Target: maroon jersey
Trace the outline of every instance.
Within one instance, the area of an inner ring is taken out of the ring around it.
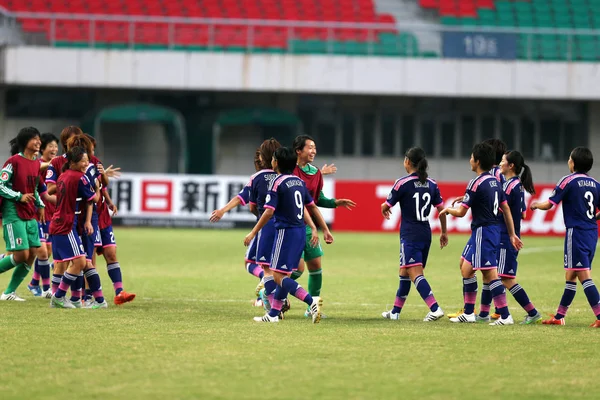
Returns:
[[[112,226],[112,219],[110,215],[108,210],[108,206],[103,196],[102,195],[98,205],[98,210],[97,208],[98,216],[98,221],[99,229],[105,229]],[[108,189],[104,188],[101,190],[104,191]]]
[[[91,200],[94,196],[95,192],[91,184],[82,172],[71,170],[70,169],[61,174],[57,182],[57,189],[56,193],[57,197],[56,211],[53,216],[50,226],[50,235],[65,235],[72,231],[76,223],[76,214],[80,213],[82,207],[84,207],[87,201]]]
[[[34,193],[38,190],[38,194],[43,191],[43,184],[41,184],[40,170],[41,162],[36,159],[32,160],[28,159],[21,154],[16,154],[8,159],[4,164],[2,171],[2,175],[0,179],[9,187],[11,191],[16,192],[21,194]],[[35,202],[22,203],[18,201],[21,196],[14,196],[16,207],[18,217],[23,220],[37,219],[37,210],[38,204]]]
[[[297,165],[292,173],[303,180],[310,195],[316,203],[318,201],[319,197],[324,185],[323,178],[321,171],[317,169],[316,173],[311,175],[306,173]]]
[[[66,154],[63,154],[52,159],[48,168],[45,181],[48,183],[57,183],[58,179],[62,172],[63,167],[67,162]]]

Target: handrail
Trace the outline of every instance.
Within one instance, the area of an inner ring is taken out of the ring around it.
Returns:
[[[252,27],[311,28],[322,28],[368,30],[376,30],[393,29],[401,31],[460,32],[482,32],[528,34],[594,35],[600,35],[600,29],[539,28],[530,28],[470,26],[449,26],[437,24],[415,23],[356,23],[332,21],[312,21],[278,20],[237,19],[211,18],[164,17],[145,15],[119,15],[97,14],[21,12],[7,12],[6,14],[12,17],[22,19],[38,19],[112,22],[139,23],[147,22],[173,24],[198,25],[232,25]]]

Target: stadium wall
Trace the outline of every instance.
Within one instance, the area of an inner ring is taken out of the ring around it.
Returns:
[[[29,46],[25,47],[5,47],[4,52],[4,83],[12,85],[42,85],[46,86],[202,90],[269,91],[278,92],[401,95],[501,98],[579,99],[585,100],[600,99],[600,71],[594,63],[519,62],[377,57],[262,55],[165,51],[117,51],[90,49],[62,49]]]

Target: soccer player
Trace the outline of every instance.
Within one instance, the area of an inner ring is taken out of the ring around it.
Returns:
[[[440,217],[448,214],[458,217],[464,217],[470,207],[472,211],[472,234],[463,252],[461,267],[461,271],[463,278],[464,312],[458,316],[450,319],[451,322],[462,323],[466,322],[471,323],[476,321],[474,310],[477,293],[477,279],[474,272],[478,270],[482,272],[483,281],[489,283],[495,305],[501,317],[490,325],[509,325],[515,323],[507,308],[505,289],[498,277],[497,266],[497,253],[500,241],[500,228],[496,222],[499,209],[502,209],[507,227],[511,244],[518,250],[522,247],[522,243],[515,233],[511,213],[498,181],[489,172],[494,162],[494,152],[491,146],[481,143],[474,146],[470,160],[471,171],[478,173],[477,177],[470,181],[459,209],[445,208],[439,213]]]
[[[296,165],[296,151],[283,147],[276,150],[273,157],[272,167],[279,174],[273,182],[265,199],[265,211],[251,232],[245,238],[244,243],[247,247],[257,234],[274,215],[276,232],[272,252],[270,269],[273,273],[274,281],[265,281],[265,291],[274,293],[270,311],[262,317],[254,317],[256,322],[278,322],[281,309],[284,301],[289,293],[306,303],[310,308],[313,323],[320,323],[322,300],[319,296],[313,297],[288,276],[298,267],[305,246],[306,234],[304,215],[305,206],[313,213],[312,217],[323,231],[325,243],[333,243],[333,238],[323,218],[310,195],[303,181],[295,176],[291,175]],[[317,232],[313,231],[311,235],[311,241],[316,244],[317,238]]]
[[[382,313],[383,318],[398,320],[406,299],[409,293],[412,281],[430,310],[423,320],[426,322],[438,320],[444,315],[435,298],[428,282],[424,276],[424,271],[427,261],[432,239],[431,230],[428,217],[433,206],[439,211],[443,210],[443,201],[437,183],[428,177],[428,163],[423,149],[415,147],[408,150],[405,155],[404,162],[404,167],[408,175],[397,180],[394,185],[386,201],[381,206],[381,211],[386,220],[390,218],[392,208],[399,202],[402,219],[400,230],[400,268],[399,272],[400,282],[393,309]],[[446,215],[440,218],[441,227],[440,248],[446,247],[448,243],[448,237],[446,227]]]
[[[542,324],[555,325],[564,325],[567,312],[576,294],[577,278],[581,283],[588,301],[597,319],[590,327],[600,328],[600,295],[591,277],[591,268],[596,249],[598,238],[597,216],[596,212],[600,204],[600,184],[588,174],[593,165],[593,156],[590,150],[584,147],[578,147],[572,150],[568,162],[568,166],[571,173],[560,180],[554,190],[549,200],[541,202],[532,202],[530,209],[548,210],[562,201],[563,216],[566,229],[564,248],[564,265],[566,280],[565,289],[556,313],[548,320],[544,320]]]
[[[349,199],[330,199],[325,196],[322,191],[323,187],[323,175],[321,171],[311,164],[314,160],[317,153],[316,145],[314,141],[310,136],[305,135],[301,135],[296,137],[293,143],[293,147],[297,157],[297,164],[294,169],[293,174],[301,178],[305,183],[309,193],[319,207],[330,208],[336,208],[340,206],[350,209],[356,206],[355,202]],[[310,228],[307,224],[306,229],[306,245],[303,255],[304,261],[301,260],[297,270],[292,275],[292,279],[298,279],[302,274],[304,270],[304,264],[305,262],[309,272],[308,283],[308,291],[311,296],[320,296],[322,285],[322,263],[321,259],[324,253],[319,243],[315,246],[311,245],[310,240],[312,233]],[[308,308],[304,316],[310,316],[310,311]],[[332,174],[337,169],[332,169]]]
[[[500,163],[500,169],[505,179],[503,189],[507,203],[510,208],[516,235],[520,237],[521,221],[526,211],[524,191],[535,194],[530,167],[526,165],[523,157],[519,151],[510,151],[505,154]],[[506,224],[502,224],[500,246],[498,260],[498,274],[503,284],[528,314],[520,324],[532,324],[540,320],[541,316],[529,299],[528,295],[516,280],[518,251],[513,247],[510,241]],[[490,321],[489,311],[492,299],[490,294],[488,302],[484,303],[484,298],[482,294],[481,312],[477,317],[477,321]]]
[[[14,142],[15,148],[18,152],[7,160],[0,174],[0,188],[2,219],[6,249],[10,254],[0,260],[0,273],[15,269],[7,288],[1,296],[0,300],[25,301],[14,292],[25,278],[34,262],[36,249],[41,246],[39,235],[37,216],[41,222],[45,222],[44,203],[40,198],[38,188],[40,177],[40,163],[36,157],[41,144],[39,131],[33,127],[27,127],[20,130]]]
[[[98,253],[103,255],[107,264],[107,268],[108,274],[113,284],[115,296],[113,301],[115,305],[121,305],[133,301],[137,294],[126,292],[124,289],[120,264],[117,257],[117,250],[116,240],[112,226],[112,215],[116,215],[118,211],[107,190],[110,177],[115,176],[121,168],[112,169],[112,165],[105,170],[102,163],[95,155],[96,140],[91,136],[86,134],[84,136],[89,140],[90,144],[91,163],[86,172],[86,176],[90,179],[94,176],[99,185],[101,197],[95,206],[96,215],[92,219],[93,226],[99,230],[93,236],[93,247],[88,243],[88,250],[92,250],[96,249]],[[96,266],[95,257],[93,255],[93,265]],[[93,224],[96,219],[97,225]],[[92,293],[87,293],[88,297]]]
[[[33,275],[28,287],[34,296],[39,296],[45,298],[50,299],[52,295],[50,288],[50,282],[51,264],[49,259],[51,255],[51,238],[49,235],[49,225],[55,210],[55,196],[54,203],[51,201],[44,201],[45,205],[45,223],[38,222],[38,226],[40,231],[40,238],[41,246],[38,250],[36,259],[34,265]],[[51,133],[41,133],[40,161],[48,163],[58,154],[58,138]],[[43,283],[40,289],[40,279]],[[47,173],[43,175],[45,181]]]
[[[94,188],[84,174],[89,165],[88,155],[82,147],[72,147],[66,154],[67,161],[57,183],[57,207],[50,226],[50,233],[54,239],[52,243],[56,266],[66,268],[68,262],[73,261],[61,278],[61,282],[56,292],[51,299],[51,307],[58,308],[81,308],[81,302],[73,303],[65,296],[68,289],[73,287],[78,276],[83,270],[90,286],[94,292],[95,301],[89,308],[95,309],[108,307],[106,301],[104,300],[99,277],[95,270],[86,261],[85,249],[76,231],[76,215],[86,208],[84,228],[87,235],[92,234],[94,230],[91,223],[92,215],[91,210],[93,205],[99,198],[99,190]]]

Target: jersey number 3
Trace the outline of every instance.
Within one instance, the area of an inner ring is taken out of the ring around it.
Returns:
[[[429,193],[425,193],[422,195],[423,205],[424,206],[420,207],[420,198],[419,193],[415,193],[413,197],[415,200],[415,205],[416,217],[418,221],[427,221],[429,216],[429,208],[431,200],[431,196]]]
[[[589,208],[586,213],[587,217],[591,219],[595,219],[595,211],[594,196],[592,192],[588,191],[584,193],[584,198],[589,202],[587,203]]]

